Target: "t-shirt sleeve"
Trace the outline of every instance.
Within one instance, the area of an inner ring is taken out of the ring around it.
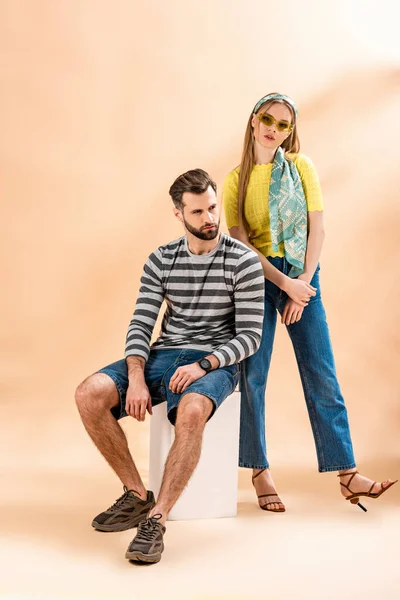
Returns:
[[[324,209],[323,204],[323,200],[321,187],[318,175],[315,167],[312,161],[309,157],[302,154],[299,154],[294,160],[302,182],[307,204],[307,209],[309,212],[314,211],[321,211]]]
[[[238,175],[237,171],[233,171],[227,175],[224,181],[223,188],[223,202],[226,220],[228,229],[239,226],[238,211]]]

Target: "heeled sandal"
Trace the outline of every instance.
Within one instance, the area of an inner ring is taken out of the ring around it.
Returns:
[[[276,508],[271,509],[267,507],[276,504],[284,504],[280,501],[278,502],[268,502],[262,505],[263,506],[259,505],[262,510],[265,510],[271,512],[285,512],[285,507],[276,509]],[[265,494],[259,495],[258,498],[259,499],[267,497],[274,496],[278,497],[278,496],[275,491],[275,493]],[[254,486],[254,480],[262,473],[268,469],[262,469],[260,472],[255,475],[252,476],[252,482]]]
[[[353,472],[338,474],[337,477],[350,476],[350,478],[346,484],[340,482],[340,485],[346,488],[351,494],[345,497],[345,499],[350,501],[351,503],[359,506],[363,511],[367,512],[367,510],[359,501],[359,497],[363,496],[371,498],[376,499],[385,492],[393,485],[399,481],[397,480],[393,481],[385,487],[380,483],[382,489],[378,492],[372,493],[371,491],[378,482],[374,482],[368,491],[369,492],[353,492],[349,486],[355,475],[359,473],[357,470]]]

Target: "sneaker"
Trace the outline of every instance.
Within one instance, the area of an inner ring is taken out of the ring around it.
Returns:
[[[129,490],[124,486],[124,492],[116,502],[105,511],[96,516],[92,521],[92,525],[96,530],[108,532],[115,532],[124,531],[128,529],[136,527],[140,522],[146,519],[148,513],[155,506],[155,499],[152,491],[147,491],[147,499],[143,500],[134,494],[134,490]]]
[[[125,555],[127,559],[145,563],[158,563],[161,559],[161,555],[164,549],[163,536],[166,529],[159,521],[163,515],[157,514],[152,517],[147,519],[139,524],[136,536],[131,542]]]

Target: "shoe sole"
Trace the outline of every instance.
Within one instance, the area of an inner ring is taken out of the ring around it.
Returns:
[[[109,524],[111,525],[97,523],[96,521],[93,521],[91,525],[96,530],[104,532],[118,532],[125,531],[132,528],[136,528],[140,522],[146,520],[146,514],[141,517],[141,518],[130,521],[126,523],[114,524]]]
[[[125,558],[135,561],[139,562],[148,563],[156,563],[160,561],[161,559],[161,552],[153,554],[143,554],[142,552],[136,551],[129,552],[127,551],[125,555]]]

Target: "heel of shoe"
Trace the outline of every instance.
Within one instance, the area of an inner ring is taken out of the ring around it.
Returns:
[[[350,499],[350,503],[358,506],[365,512],[367,512],[367,510],[359,501],[359,497],[355,497],[355,498]]]

